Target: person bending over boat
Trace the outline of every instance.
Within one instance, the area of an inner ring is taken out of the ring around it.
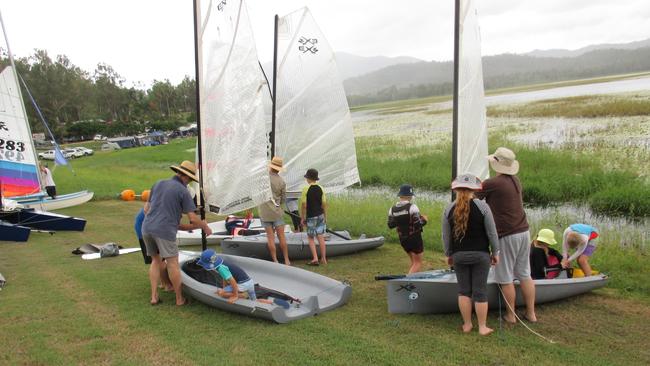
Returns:
[[[402,247],[409,257],[410,261],[409,274],[419,272],[422,266],[423,252],[423,248],[422,231],[428,220],[427,216],[421,215],[418,207],[412,201],[414,194],[412,186],[408,184],[403,184],[400,188],[398,195],[400,201],[390,208],[388,212],[388,220],[387,224],[390,229],[396,228],[400,242]]]
[[[531,244],[530,255],[531,277],[534,279],[551,279],[557,277],[560,272],[561,268],[562,255],[549,245],[555,245],[557,242],[554,237],[554,232],[550,229],[540,229],[536,238]]]
[[[456,195],[456,199],[446,207],[442,217],[442,237],[444,249],[448,264],[454,266],[458,285],[458,303],[463,321],[462,332],[469,333],[472,329],[472,301],[476,312],[480,335],[488,335],[494,332],[492,328],[487,327],[488,302],[487,297],[487,280],[490,267],[499,263],[499,243],[496,226],[490,208],[484,201],[474,198],[474,191],[481,190],[481,181],[476,177],[470,174],[464,174],[455,178],[450,186]]]
[[[275,236],[277,235],[285,264],[290,266],[287,243],[284,231],[285,225],[283,219],[284,213],[282,207],[286,200],[286,183],[279,174],[280,171],[284,171],[282,158],[277,156],[272,158],[269,164],[269,175],[272,194],[271,200],[261,204],[258,209],[262,225],[266,232],[268,250],[273,261],[278,262],[275,243]]]
[[[272,304],[274,303],[285,308],[289,308],[289,303],[281,299],[273,299],[275,300],[257,298],[255,291],[255,285],[254,281],[242,268],[226,259],[221,258],[213,249],[204,250],[196,263],[202,266],[205,270],[218,272],[222,280],[222,287],[217,290],[216,294],[222,297],[227,298],[229,303],[233,303],[240,298],[246,298],[246,294],[251,301],[257,301],[263,303]]]
[[[498,233],[501,251],[500,256],[501,262],[495,268],[495,280],[499,285],[506,303],[506,313],[503,318],[507,323],[516,324],[515,303],[516,292],[514,284],[515,279],[520,280],[520,287],[526,307],[525,319],[531,322],[536,322],[535,305],[535,285],[530,274],[530,238],[529,227],[523,205],[523,192],[521,184],[516,175],[519,169],[519,163],[516,159],[514,152],[504,147],[498,147],[494,154],[488,156],[489,165],[497,174],[493,177],[485,180],[481,191],[476,192],[476,198],[485,199],[492,212]]]
[[[589,261],[590,258],[596,250],[596,245],[595,240],[599,235],[596,228],[586,224],[578,224],[580,223],[571,225],[564,231],[563,238],[563,255],[562,264],[563,268],[569,267],[571,262],[577,259],[577,262],[584,274],[584,276],[592,276],[592,270]],[[569,257],[568,253],[570,248],[576,251]]]
[[[319,261],[315,245],[315,239],[318,240],[321,254],[320,263],[327,264],[326,251],[326,246],[324,236],[326,231],[327,205],[325,193],[323,189],[317,182],[319,179],[317,169],[308,169],[304,177],[309,185],[302,190],[301,201],[301,221],[307,228],[308,241],[312,256],[312,260],[306,264],[311,265],[318,265]]]
[[[167,271],[176,296],[176,305],[181,306],[186,304],[186,299],[182,296],[180,271],[178,259],[178,247],[176,241],[177,230],[189,230],[202,228],[208,236],[212,234],[212,231],[205,221],[200,219],[195,213],[196,207],[189,192],[186,187],[190,181],[197,181],[195,164],[189,161],[184,161],[178,166],[169,167],[177,174],[170,179],[158,181],[151,189],[149,199],[144,208],[145,216],[142,226],[142,233],[148,255],[152,258],[149,274],[151,289],[151,304],[155,305],[159,303],[158,285],[163,267],[162,259],[165,259]],[[182,214],[187,214],[191,224],[180,224]]]

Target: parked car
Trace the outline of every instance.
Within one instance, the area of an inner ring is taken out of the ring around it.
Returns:
[[[76,149],[69,148],[67,149],[62,150],[62,153],[66,159],[72,158],[72,159],[83,156],[83,153],[80,153],[75,150]]]
[[[84,147],[75,147],[71,149],[73,149],[78,153],[82,154],[78,156],[82,156],[93,155],[94,151],[91,149]]]
[[[46,160],[54,160],[55,156],[55,151],[53,150],[49,150],[44,152],[38,153],[39,158]]]

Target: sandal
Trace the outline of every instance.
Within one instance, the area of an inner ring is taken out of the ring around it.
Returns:
[[[313,266],[319,266],[319,262],[317,261],[309,261],[311,262],[307,262],[306,265]]]

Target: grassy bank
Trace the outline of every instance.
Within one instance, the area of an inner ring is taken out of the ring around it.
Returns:
[[[353,287],[352,300],[342,308],[286,325],[278,325],[210,308],[196,302],[185,308],[175,308],[171,293],[162,293],[163,304],[155,307],[148,306],[147,270],[139,253],[94,261],[83,261],[69,251],[82,243],[114,241],[125,246],[137,246],[132,230],[132,219],[141,204],[110,200],[91,203],[63,211],[89,220],[85,233],[34,234],[28,244],[0,244],[0,269],[9,282],[0,293],[0,340],[4,350],[0,355],[0,364],[45,364],[49,365],[102,364],[139,365],[147,364],[212,365],[216,363],[238,365],[380,365],[535,364],[644,365],[650,363],[650,353],[646,348],[647,319],[650,313],[647,285],[642,280],[637,287],[619,284],[617,277],[645,278],[649,276],[647,258],[627,249],[620,250],[616,243],[602,241],[594,260],[602,268],[621,266],[609,287],[583,296],[538,307],[539,322],[533,329],[555,340],[556,344],[545,343],[521,326],[509,327],[490,337],[460,334],[460,315],[395,315],[387,313],[384,283],[371,279],[377,273],[403,273],[409,262],[399,246],[392,240],[379,249],[345,257],[333,257],[329,266],[314,269],[333,278],[350,280]],[[332,199],[332,226],[345,226],[371,234],[386,233],[384,218],[390,199],[370,198],[353,205],[346,199]],[[442,256],[431,250],[431,243],[425,252],[427,267],[442,268]],[[435,243],[436,218],[427,229],[427,242]],[[435,218],[440,214],[441,207],[423,205],[423,209]],[[489,314],[488,324],[498,328],[498,311]]]
[[[581,96],[543,100],[522,104],[516,104],[508,106],[491,106],[487,108],[488,117],[509,117],[532,118],[544,118],[555,117],[580,118],[618,117],[650,115],[650,96],[646,94],[628,94],[624,95],[606,95]]]

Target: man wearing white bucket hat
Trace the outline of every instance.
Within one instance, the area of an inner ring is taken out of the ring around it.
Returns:
[[[495,281],[501,285],[504,298],[507,303],[504,319],[510,323],[516,323],[516,316],[514,312],[515,294],[514,279],[519,280],[526,307],[525,318],[532,323],[537,321],[534,307],[535,297],[535,288],[531,276],[529,256],[530,252],[530,238],[529,227],[523,205],[523,195],[521,183],[516,175],[519,170],[519,164],[513,151],[504,147],[498,147],[495,152],[487,157],[491,167],[497,174],[483,182],[483,188],[475,195],[481,199],[485,199],[493,214],[499,238],[500,256],[500,262],[495,268]]]

